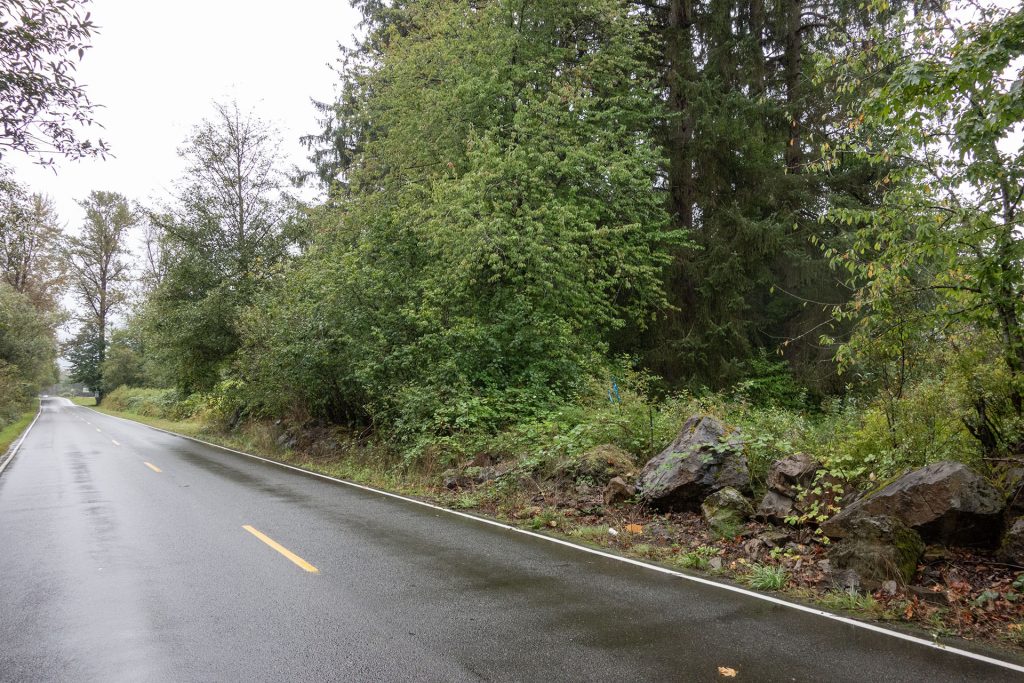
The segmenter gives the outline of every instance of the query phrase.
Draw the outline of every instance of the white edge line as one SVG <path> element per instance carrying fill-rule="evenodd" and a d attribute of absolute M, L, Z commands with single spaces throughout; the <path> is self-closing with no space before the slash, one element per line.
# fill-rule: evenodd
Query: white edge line
<path fill-rule="evenodd" d="M 714 587 L 811 614 L 913 643 L 1023 673 L 1024 666 L 936 642 L 829 612 L 742 588 L 606 552 L 464 512 L 445 508 L 434 504 L 319 473 L 182 434 L 118 416 L 94 411 L 102 415 L 149 428 L 166 434 L 183 438 L 215 448 L 251 458 L 316 477 L 402 501 L 536 538 L 583 552 L 621 562 L 703 585 Z"/>
<path fill-rule="evenodd" d="M 42 405 L 40 401 L 40 407 L 31 423 L 28 426 L 22 433 L 16 442 L 11 447 L 8 452 L 8 455 L 4 462 L 0 465 L 0 474 L 2 474 L 19 450 L 22 444 L 41 414 L 42 410 Z"/>

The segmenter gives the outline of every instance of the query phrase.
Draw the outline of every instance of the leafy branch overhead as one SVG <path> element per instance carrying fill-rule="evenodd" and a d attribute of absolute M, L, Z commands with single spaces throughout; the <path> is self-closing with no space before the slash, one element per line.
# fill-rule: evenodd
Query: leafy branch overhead
<path fill-rule="evenodd" d="M 97 108 L 90 100 L 83 86 L 76 81 L 76 70 L 97 28 L 88 12 L 83 11 L 87 0 L 3 0 L 0 4 L 0 141 L 0 157 L 14 150 L 35 156 L 42 163 L 53 163 L 53 154 L 74 158 L 106 155 L 108 148 L 102 140 L 82 139 L 81 129 L 95 124 L 94 116 Z"/>

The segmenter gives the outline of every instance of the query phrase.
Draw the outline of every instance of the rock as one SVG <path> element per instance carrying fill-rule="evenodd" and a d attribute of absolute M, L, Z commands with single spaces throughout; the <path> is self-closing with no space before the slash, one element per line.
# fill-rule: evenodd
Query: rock
<path fill-rule="evenodd" d="M 576 477 L 585 477 L 597 484 L 602 484 L 617 476 L 623 476 L 629 473 L 635 473 L 635 464 L 633 455 L 614 445 L 604 444 L 591 449 L 579 456 L 575 473 Z"/>
<path fill-rule="evenodd" d="M 822 465 L 810 456 L 803 453 L 798 453 L 773 462 L 767 474 L 766 483 L 768 489 L 791 499 L 795 499 L 800 491 L 810 489 L 814 481 L 815 475 Z"/>
<path fill-rule="evenodd" d="M 843 590 L 851 592 L 859 591 L 861 587 L 861 581 L 860 577 L 856 571 L 852 569 L 844 569 L 834 573 L 832 576 L 833 585 Z"/>
<path fill-rule="evenodd" d="M 893 596 L 897 593 L 898 589 L 898 585 L 896 581 L 892 580 L 889 580 L 882 583 L 881 588 L 884 593 L 889 596 Z"/>
<path fill-rule="evenodd" d="M 1024 517 L 1019 517 L 1008 528 L 1003 537 L 1000 549 L 1000 556 L 1004 559 L 1016 565 L 1024 565 Z"/>
<path fill-rule="evenodd" d="M 613 505 L 624 502 L 632 498 L 636 492 L 636 488 L 628 483 L 621 477 L 615 477 L 609 481 L 604 490 L 603 495 L 603 500 L 605 505 Z"/>
<path fill-rule="evenodd" d="M 457 467 L 445 470 L 441 475 L 445 488 L 450 490 L 471 488 L 475 485 L 480 485 L 502 477 L 513 469 L 513 463 L 503 463 L 492 466 L 480 466 L 472 465 L 461 468 Z"/>
<path fill-rule="evenodd" d="M 840 539 L 849 535 L 856 521 L 862 517 L 889 516 L 916 530 L 925 541 L 957 546 L 992 547 L 997 543 L 1001 526 L 1004 501 L 999 492 L 983 478 L 959 462 L 944 461 L 909 472 L 891 483 L 861 498 L 821 525 L 823 532 L 831 538 Z"/>
<path fill-rule="evenodd" d="M 929 587 L 913 585 L 908 587 L 909 594 L 929 603 L 944 607 L 948 607 L 951 603 L 948 593 L 939 586 Z M 939 588 L 939 590 L 934 589 Z"/>
<path fill-rule="evenodd" d="M 857 574 L 863 586 L 874 589 L 891 579 L 901 585 L 907 585 L 913 576 L 925 547 L 920 535 L 897 519 L 881 515 L 873 517 L 860 517 L 851 522 L 844 537 L 830 548 L 828 556 L 832 566 L 838 570 L 852 570 Z"/>
<path fill-rule="evenodd" d="M 1024 516 L 1024 464 L 1017 460 L 1002 465 L 997 472 L 997 476 L 1001 476 L 1007 499 L 1007 518 L 1013 519 Z"/>
<path fill-rule="evenodd" d="M 750 502 L 737 490 L 731 487 L 725 487 L 708 496 L 701 505 L 701 510 L 704 518 L 708 525 L 715 534 L 721 537 L 733 537 L 737 535 L 743 525 L 752 515 L 754 511 Z"/>
<path fill-rule="evenodd" d="M 768 490 L 758 507 L 755 514 L 756 518 L 776 524 L 784 524 L 787 517 L 797 514 L 794 508 L 794 501 L 791 499 L 775 491 Z"/>
<path fill-rule="evenodd" d="M 788 532 L 781 530 L 767 530 L 756 537 L 769 547 L 784 547 L 790 540 L 790 535 Z"/>
<path fill-rule="evenodd" d="M 502 463 L 492 466 L 470 467 L 465 470 L 466 474 L 472 477 L 474 484 L 482 484 L 500 478 L 509 472 L 513 467 L 513 463 Z"/>
<path fill-rule="evenodd" d="M 472 478 L 466 475 L 460 470 L 456 468 L 451 468 L 442 473 L 442 479 L 445 488 L 451 490 L 459 489 L 467 487 L 472 484 Z"/>
<path fill-rule="evenodd" d="M 747 464 L 737 433 L 733 433 L 731 440 L 725 441 L 726 428 L 712 416 L 693 416 L 687 420 L 676 439 L 664 450 L 645 465 L 638 478 L 638 489 L 644 501 L 657 509 L 695 510 L 708 495 L 726 487 L 731 487 L 742 493 L 750 493 L 750 482 Z"/>
<path fill-rule="evenodd" d="M 721 557 L 712 557 L 708 562 L 708 569 L 713 571 L 717 571 L 721 570 L 723 565 L 723 561 Z"/>
<path fill-rule="evenodd" d="M 746 541 L 742 546 L 744 555 L 751 559 L 757 559 L 760 555 L 763 548 L 765 548 L 765 542 L 758 538 L 753 538 Z"/>
<path fill-rule="evenodd" d="M 930 545 L 926 547 L 925 552 L 922 557 L 922 562 L 929 563 L 944 562 L 951 559 L 951 555 L 949 550 L 943 546 Z"/>

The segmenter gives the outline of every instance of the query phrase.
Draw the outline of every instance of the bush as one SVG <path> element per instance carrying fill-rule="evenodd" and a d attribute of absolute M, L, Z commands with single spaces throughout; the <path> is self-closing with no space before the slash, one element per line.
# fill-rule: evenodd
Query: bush
<path fill-rule="evenodd" d="M 180 415 L 180 409 L 177 392 L 172 389 L 132 388 L 122 385 L 103 398 L 102 407 L 121 412 L 129 412 L 140 416 L 165 419 L 177 419 Z"/>

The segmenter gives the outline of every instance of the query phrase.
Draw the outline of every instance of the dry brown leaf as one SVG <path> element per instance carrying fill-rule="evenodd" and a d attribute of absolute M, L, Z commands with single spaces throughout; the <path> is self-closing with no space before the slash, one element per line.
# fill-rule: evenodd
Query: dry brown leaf
<path fill-rule="evenodd" d="M 626 524 L 625 529 L 628 533 L 639 534 L 643 533 L 643 529 L 642 525 L 637 524 Z"/>
<path fill-rule="evenodd" d="M 721 676 L 726 677 L 732 678 L 737 676 L 737 671 L 734 669 L 729 667 L 719 666 L 718 671 Z"/>

